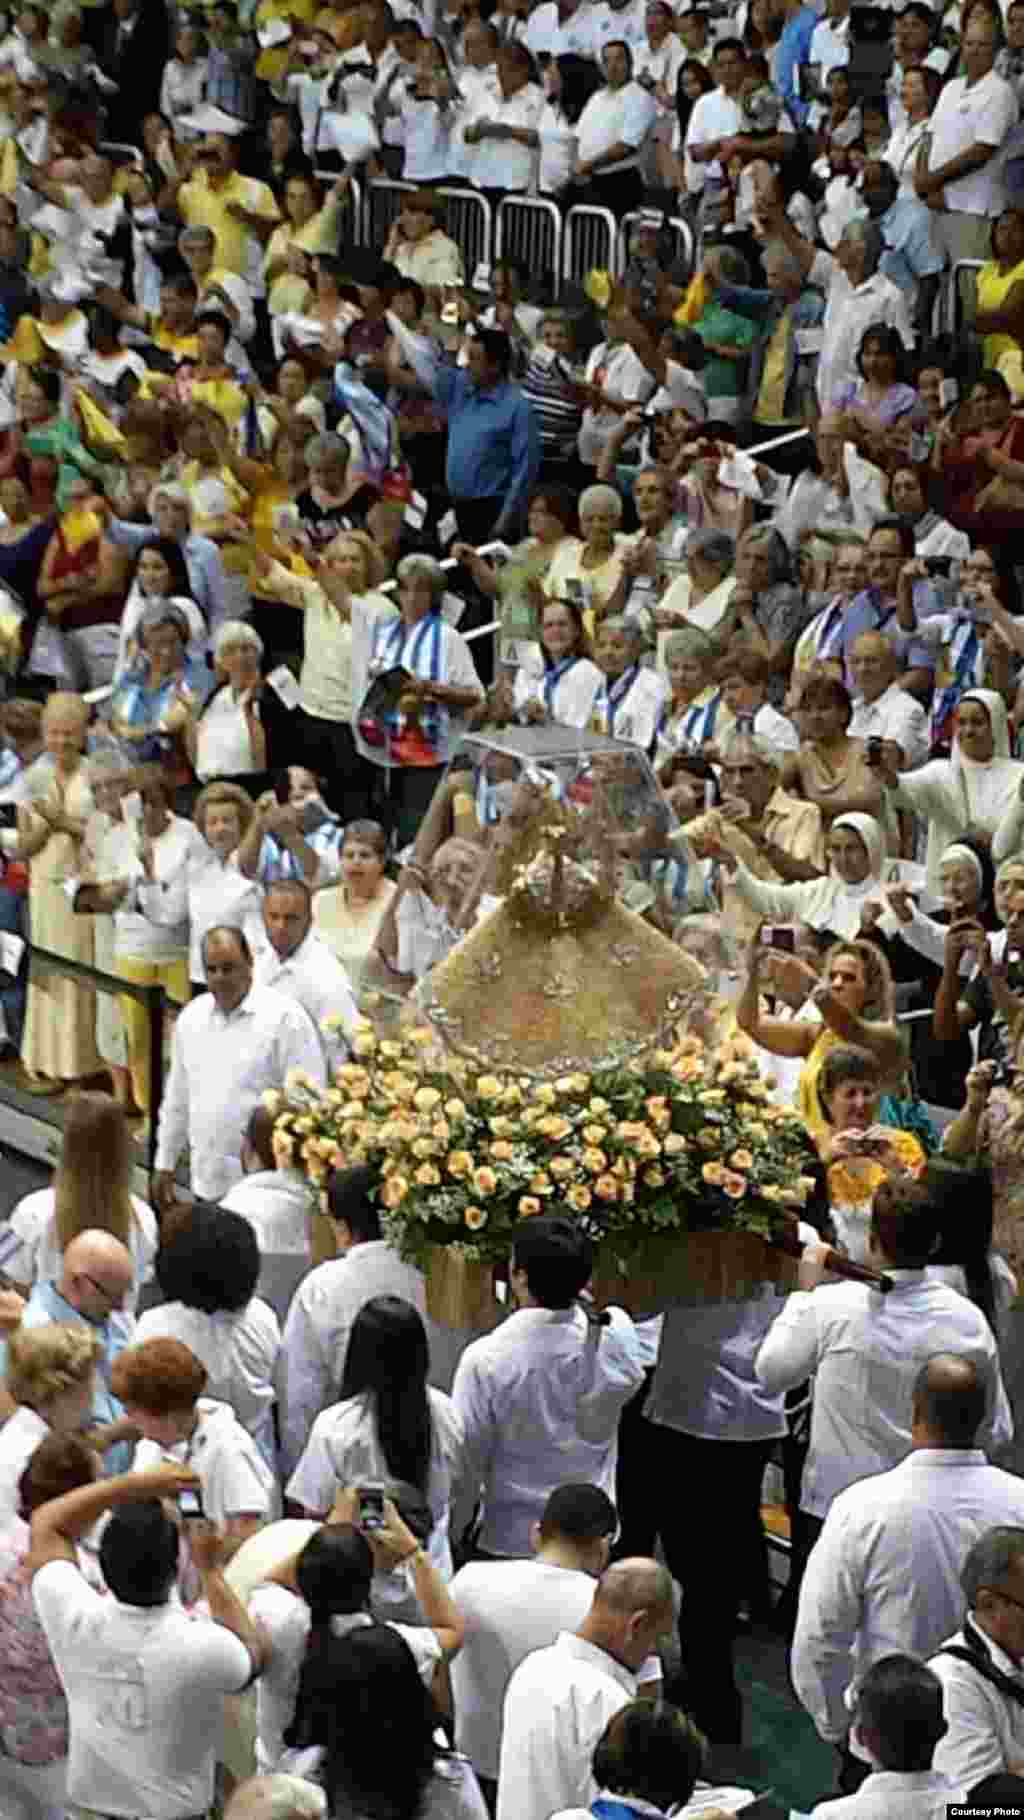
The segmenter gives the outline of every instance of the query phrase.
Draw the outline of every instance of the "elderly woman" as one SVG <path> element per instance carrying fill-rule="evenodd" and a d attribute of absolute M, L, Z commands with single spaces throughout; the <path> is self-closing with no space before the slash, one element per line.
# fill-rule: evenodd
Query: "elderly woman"
<path fill-rule="evenodd" d="M 188 1346 L 173 1337 L 154 1336 L 130 1347 L 117 1357 L 111 1371 L 111 1390 L 124 1407 L 126 1417 L 141 1436 L 134 1457 L 134 1470 L 145 1471 L 162 1459 L 186 1463 L 197 1473 L 204 1515 L 224 1533 L 230 1554 L 276 1513 L 277 1497 L 274 1476 L 252 1438 L 226 1403 L 205 1395 L 210 1374 Z"/>
<path fill-rule="evenodd" d="M 445 586 L 445 572 L 430 557 L 408 556 L 398 566 L 399 619 L 374 622 L 368 669 L 371 680 L 397 668 L 409 673 L 395 706 L 373 704 L 373 682 L 358 718 L 358 746 L 374 765 L 388 769 L 394 824 L 400 846 L 413 836 L 427 808 L 442 769 L 452 749 L 462 716 L 482 700 L 484 694 L 468 643 L 442 617 L 441 604 Z"/>
<path fill-rule="evenodd" d="M 53 1322 L 37 1328 L 21 1328 L 11 1335 L 7 1345 L 6 1389 L 14 1407 L 0 1434 L 0 1522 L 6 1524 L 17 1511 L 19 1477 L 38 1446 L 48 1434 L 77 1435 L 90 1424 L 94 1397 L 94 1370 L 103 1350 L 101 1339 L 84 1323 L 75 1325 Z"/>
<path fill-rule="evenodd" d="M 768 695 L 774 707 L 782 706 L 797 639 L 812 615 L 799 588 L 793 583 L 789 550 L 782 536 L 770 525 L 758 525 L 743 532 L 736 542 L 735 584 L 729 605 L 737 620 L 733 643 L 747 647 L 765 660 L 770 672 Z"/>
<path fill-rule="evenodd" d="M 800 920 L 825 937 L 852 939 L 860 935 L 865 906 L 878 903 L 884 910 L 883 875 L 886 863 L 885 844 L 881 828 L 870 816 L 846 815 L 834 820 L 824 842 L 829 869 L 825 876 L 780 884 L 757 876 L 712 829 L 704 831 L 703 844 L 707 851 L 720 861 L 741 901 L 764 918 L 785 922 Z"/>
<path fill-rule="evenodd" d="M 936 890 L 941 857 L 949 844 L 968 834 L 990 847 L 997 862 L 1016 849 L 1011 843 L 1018 828 L 1017 799 L 1024 773 L 1024 764 L 1010 757 L 1007 708 L 1001 697 L 989 689 L 974 689 L 961 696 L 956 712 L 956 730 L 949 759 L 934 759 L 912 773 L 895 771 L 883 745 L 877 771 L 895 808 L 913 811 L 927 828 L 926 867 L 929 887 Z"/>
<path fill-rule="evenodd" d="M 658 628 L 658 666 L 664 669 L 667 638 L 678 628 L 693 627 L 722 644 L 727 642 L 736 623 L 730 604 L 737 583 L 732 571 L 737 547 L 729 533 L 716 530 L 690 531 L 686 541 L 685 571 L 670 585 L 657 604 L 654 617 Z"/>
<path fill-rule="evenodd" d="M 137 624 L 138 659 L 119 681 L 110 703 L 110 728 L 135 761 L 157 760 L 167 766 L 169 776 L 177 783 L 184 783 L 189 776 L 185 755 L 185 734 L 206 687 L 204 675 L 187 657 L 190 628 L 187 616 L 170 599 L 154 599 L 144 610 Z"/>
<path fill-rule="evenodd" d="M 285 220 L 271 234 L 263 259 L 263 280 L 267 287 L 267 306 L 272 318 L 292 313 L 304 314 L 313 299 L 311 255 L 332 252 L 337 248 L 340 206 L 348 186 L 338 181 L 327 194 L 313 174 L 293 172 L 286 181 L 284 191 Z"/>
<path fill-rule="evenodd" d="M 894 467 L 887 476 L 885 499 L 886 512 L 909 521 L 914 533 L 915 555 L 920 561 L 935 557 L 963 559 L 970 553 L 970 539 L 962 532 L 957 530 L 942 517 L 932 502 L 934 480 L 929 471 L 908 463 Z"/>
<path fill-rule="evenodd" d="M 383 574 L 374 547 L 365 534 L 348 531 L 337 534 L 317 562 L 315 577 L 299 577 L 264 552 L 254 554 L 254 571 L 265 594 L 303 613 L 303 651 L 295 732 L 299 758 L 314 774 L 325 776 L 329 802 L 345 822 L 366 815 L 376 780 L 352 729 L 365 693 L 367 669 L 378 623 L 397 624 L 393 602 L 377 590 Z"/>
<path fill-rule="evenodd" d="M 194 808 L 194 827 L 202 838 L 191 842 L 184 865 L 165 877 L 158 871 L 154 841 L 146 837 L 141 844 L 142 881 L 137 888 L 136 900 L 144 916 L 162 928 L 178 931 L 187 923 L 189 934 L 189 970 L 194 996 L 205 990 L 204 937 L 212 927 L 226 923 L 242 928 L 256 949 L 263 940 L 260 887 L 238 870 L 237 851 L 254 818 L 255 806 L 245 790 L 229 782 L 213 782 L 201 791 Z"/>
<path fill-rule="evenodd" d="M 614 488 L 599 483 L 584 489 L 579 498 L 580 539 L 571 539 L 557 551 L 541 586 L 548 599 L 572 599 L 581 607 L 588 636 L 592 636 L 618 585 L 622 572 L 622 552 L 625 541 L 619 531 L 623 510 L 621 498 Z"/>
<path fill-rule="evenodd" d="M 551 564 L 559 554 L 568 554 L 568 545 L 575 540 L 576 505 L 572 494 L 559 488 L 540 489 L 531 496 L 527 517 L 527 536 L 497 568 L 468 544 L 454 543 L 451 554 L 467 568 L 477 588 L 490 599 L 496 600 L 501 623 L 500 652 L 503 661 L 514 664 L 521 643 L 535 639 L 537 626 L 537 603 L 541 596 L 541 584 Z"/>
<path fill-rule="evenodd" d="M 1014 412 L 1011 391 L 1001 372 L 993 370 L 978 375 L 969 403 L 939 427 L 932 459 L 943 480 L 946 516 L 952 524 L 982 544 L 1024 529 L 1024 418 Z"/>
<path fill-rule="evenodd" d="M 569 600 L 548 600 L 541 610 L 539 643 L 526 648 L 514 676 L 511 705 L 516 718 L 525 723 L 561 725 L 583 730 L 589 723 L 603 683 L 602 672 L 592 660 L 581 606 Z"/>
<path fill-rule="evenodd" d="M 852 701 L 843 683 L 831 676 L 812 673 L 801 689 L 798 713 L 803 740 L 799 752 L 787 756 L 782 778 L 783 788 L 817 806 L 826 828 L 838 817 L 856 813 L 886 821 L 885 793 L 881 776 L 868 762 L 865 741 L 851 737 L 847 731 L 852 714 Z"/>
<path fill-rule="evenodd" d="M 665 679 L 641 663 L 646 641 L 643 629 L 638 623 L 622 615 L 604 619 L 598 631 L 594 651 L 595 662 L 604 679 L 595 702 L 590 722 L 591 730 L 638 745 L 651 754 L 669 690 Z"/>
<path fill-rule="evenodd" d="M 702 747 L 714 739 L 722 694 L 708 678 L 713 675 L 717 647 L 707 635 L 695 626 L 687 626 L 667 635 L 661 655 L 670 690 L 669 699 L 663 708 L 657 732 L 655 763 L 661 782 L 668 784 L 679 755 L 692 757 L 700 753 Z"/>
<path fill-rule="evenodd" d="M 217 779 L 231 779 L 258 793 L 260 775 L 267 771 L 267 737 L 259 714 L 262 689 L 261 663 L 264 642 L 250 625 L 242 621 L 226 621 L 219 627 L 213 642 L 214 667 L 223 680 L 215 687 L 197 718 L 191 719 L 186 729 L 186 745 L 197 776 L 203 785 Z"/>
<path fill-rule="evenodd" d="M 353 448 L 343 435 L 325 433 L 309 439 L 305 451 L 310 479 L 309 487 L 297 496 L 296 501 L 302 525 L 317 551 L 322 550 L 341 532 L 353 529 L 376 497 L 374 489 L 362 489 L 351 459 Z"/>
<path fill-rule="evenodd" d="M 814 454 L 806 469 L 798 477 L 772 520 L 774 527 L 784 539 L 791 551 L 795 551 L 806 532 L 815 529 L 839 533 L 851 528 L 861 535 L 866 535 L 876 518 L 885 515 L 885 505 L 880 474 L 874 487 L 852 489 L 846 461 L 847 434 L 842 414 L 829 411 L 822 414 L 815 431 Z"/>
<path fill-rule="evenodd" d="M 75 916 L 63 887 L 66 879 L 80 873 L 85 822 L 94 805 L 83 756 L 89 715 L 88 705 L 77 695 L 58 692 L 48 698 L 43 712 L 42 729 L 47 761 L 39 760 L 28 776 L 25 802 L 18 810 L 18 840 L 15 857 L 29 861 L 29 908 L 33 940 L 36 945 L 90 965 L 93 959 L 92 927 L 88 917 Z M 95 1010 L 93 990 L 68 976 L 32 970 L 21 1059 L 29 1076 L 28 1091 L 43 1094 L 60 1092 L 68 1082 L 95 1073 L 99 1064 L 94 1035 Z"/>
<path fill-rule="evenodd" d="M 113 679 L 118 643 L 118 624 L 124 599 L 127 563 L 105 536 L 106 503 L 83 475 L 73 474 L 65 491 L 65 509 L 61 512 L 45 552 L 37 584 L 37 595 L 52 626 L 56 627 L 61 653 L 55 665 L 41 652 L 39 633 L 32 656 L 35 668 L 88 688 L 101 686 Z"/>
<path fill-rule="evenodd" d="M 856 1263 L 868 1263 L 869 1234 L 872 1200 L 877 1187 L 891 1174 L 921 1174 L 927 1158 L 917 1138 L 909 1132 L 880 1123 L 881 1071 L 877 1058 L 865 1050 L 840 1043 L 829 1047 L 818 1074 L 817 1095 L 826 1122 L 818 1134 L 818 1146 L 828 1171 L 830 1211 L 841 1247 Z"/>
<path fill-rule="evenodd" d="M 316 892 L 313 898 L 313 924 L 316 931 L 345 967 L 354 990 L 357 994 L 362 974 L 374 949 L 382 920 L 397 888 L 384 872 L 388 840 L 379 822 L 355 820 L 346 827 L 341 853 L 341 877 L 338 883 Z"/>

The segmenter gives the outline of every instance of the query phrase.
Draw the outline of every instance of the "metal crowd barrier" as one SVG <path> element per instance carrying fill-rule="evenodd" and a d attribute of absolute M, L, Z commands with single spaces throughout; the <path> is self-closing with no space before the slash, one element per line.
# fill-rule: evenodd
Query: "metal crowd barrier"
<path fill-rule="evenodd" d="M 590 271 L 596 268 L 618 275 L 619 234 L 616 218 L 610 210 L 598 206 L 576 205 L 567 210 L 564 224 L 562 274 L 565 281 L 581 284 Z"/>
<path fill-rule="evenodd" d="M 366 186 L 360 241 L 382 251 L 392 227 L 404 204 L 405 198 L 416 191 L 416 184 L 389 179 L 371 179 Z"/>
<path fill-rule="evenodd" d="M 445 200 L 447 232 L 462 250 L 466 280 L 471 285 L 479 268 L 485 268 L 490 273 L 494 241 L 493 209 L 489 199 L 473 189 L 458 187 L 441 187 L 435 193 Z"/>
<path fill-rule="evenodd" d="M 672 238 L 674 263 L 684 265 L 688 275 L 692 274 L 694 266 L 694 235 L 690 224 L 681 217 L 665 217 L 662 231 L 670 234 Z M 617 248 L 617 271 L 622 272 L 628 262 L 630 235 L 642 217 L 641 211 L 633 211 L 623 216 L 619 225 Z"/>
<path fill-rule="evenodd" d="M 555 298 L 561 288 L 563 232 L 563 217 L 557 205 L 552 199 L 523 196 L 507 196 L 500 204 L 497 217 L 495 240 L 495 264 L 504 258 L 513 258 L 531 275 L 549 274 Z"/>
<path fill-rule="evenodd" d="M 361 244 L 364 237 L 364 209 L 365 205 L 363 187 L 358 178 L 349 178 L 348 190 L 341 204 L 338 219 L 338 244 Z M 316 169 L 313 175 L 327 190 L 337 181 L 339 173 L 335 170 Z"/>
<path fill-rule="evenodd" d="M 55 972 L 93 986 L 98 990 L 119 997 L 131 998 L 145 1006 L 148 1015 L 151 1106 L 148 1142 L 148 1167 L 151 1174 L 155 1164 L 157 1116 L 163 1093 L 164 1077 L 163 1054 L 164 1016 L 168 1000 L 161 985 L 140 985 L 104 971 L 94 966 L 38 946 L 29 941 L 27 945 L 30 981 L 41 972 Z"/>

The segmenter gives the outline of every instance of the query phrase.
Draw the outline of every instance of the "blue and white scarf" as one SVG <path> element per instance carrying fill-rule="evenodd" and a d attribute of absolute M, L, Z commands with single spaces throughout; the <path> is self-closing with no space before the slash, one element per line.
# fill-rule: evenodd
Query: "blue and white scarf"
<path fill-rule="evenodd" d="M 401 619 L 378 622 L 375 632 L 371 669 L 380 672 L 400 665 L 413 675 L 434 682 L 442 681 L 443 645 L 443 621 L 439 612 L 432 611 L 410 629 Z M 425 701 L 420 704 L 419 723 L 425 738 L 439 755 L 443 753 L 449 722 L 448 710 L 437 701 Z M 383 717 L 390 738 L 396 737 L 402 727 L 398 710 Z"/>

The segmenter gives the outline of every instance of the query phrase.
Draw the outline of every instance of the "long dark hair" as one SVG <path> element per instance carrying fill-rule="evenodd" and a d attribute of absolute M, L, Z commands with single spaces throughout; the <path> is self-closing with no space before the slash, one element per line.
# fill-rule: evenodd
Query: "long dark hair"
<path fill-rule="evenodd" d="M 341 1401 L 366 1394 L 373 1398 L 377 1435 L 390 1475 L 426 1490 L 432 1447 L 432 1424 L 426 1384 L 429 1362 L 429 1349 L 423 1321 L 413 1305 L 396 1296 L 380 1296 L 368 1301 L 357 1314 L 351 1331 L 340 1392 Z"/>
<path fill-rule="evenodd" d="M 323 1683 L 330 1678 L 330 1669 L 323 1659 L 329 1656 L 333 1621 L 336 1617 L 364 1613 L 368 1608 L 373 1571 L 373 1555 L 365 1536 L 351 1524 L 326 1524 L 316 1531 L 299 1554 L 295 1569 L 296 1585 L 310 1612 L 310 1627 L 293 1716 L 283 1736 L 291 1749 L 322 1741 L 309 1735 L 317 1729 Z"/>
<path fill-rule="evenodd" d="M 145 541 L 138 549 L 133 570 L 133 581 L 137 576 L 139 564 L 143 555 L 147 553 L 155 553 L 164 561 L 170 573 L 169 596 L 191 598 L 192 587 L 181 546 L 174 540 L 154 535 Z"/>
<path fill-rule="evenodd" d="M 390 1624 L 370 1624 L 336 1635 L 329 1631 L 315 1657 L 308 1654 L 301 1673 L 296 1720 L 289 1735 L 302 1749 L 317 1745 L 325 1750 L 324 1779 L 330 1813 L 355 1812 L 369 1820 L 412 1820 L 420 1812 L 439 1757 L 446 1753 L 433 1741 L 437 1715 L 408 1645 Z"/>
<path fill-rule="evenodd" d="M 992 1329 L 996 1331 L 996 1302 L 989 1258 L 993 1225 L 993 1196 L 991 1176 L 987 1168 L 964 1168 L 934 1157 L 929 1160 L 922 1179 L 934 1217 L 939 1239 L 929 1262 L 938 1265 L 958 1265 L 963 1270 L 968 1296 L 981 1311 Z M 970 1208 L 970 1219 L 964 1219 L 964 1208 Z"/>

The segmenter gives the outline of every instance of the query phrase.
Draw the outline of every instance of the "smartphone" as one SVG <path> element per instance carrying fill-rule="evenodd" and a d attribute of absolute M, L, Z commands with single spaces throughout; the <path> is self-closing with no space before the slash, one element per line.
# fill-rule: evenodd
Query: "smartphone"
<path fill-rule="evenodd" d="M 949 578 L 951 573 L 952 563 L 951 556 L 930 556 L 924 559 L 924 566 L 929 576 Z"/>
<path fill-rule="evenodd" d="M 378 1530 L 384 1526 L 383 1499 L 383 1492 L 362 1488 L 359 1492 L 359 1523 L 361 1528 L 368 1531 Z"/>
<path fill-rule="evenodd" d="M 273 773 L 272 788 L 276 801 L 281 806 L 286 806 L 290 798 L 290 780 L 287 768 L 282 767 Z"/>
<path fill-rule="evenodd" d="M 761 930 L 761 941 L 763 945 L 777 951 L 789 954 L 795 953 L 795 932 L 792 928 L 785 926 L 774 926 L 768 925 Z"/>
<path fill-rule="evenodd" d="M 0 828 L 7 829 L 13 829 L 17 827 L 17 808 L 15 804 L 0 804 Z"/>
<path fill-rule="evenodd" d="M 866 761 L 869 767 L 876 768 L 881 764 L 883 756 L 883 742 L 881 736 L 869 736 L 866 742 Z"/>
<path fill-rule="evenodd" d="M 178 1513 L 184 1522 L 202 1520 L 205 1516 L 200 1491 L 194 1487 L 180 1491 L 177 1498 Z"/>

